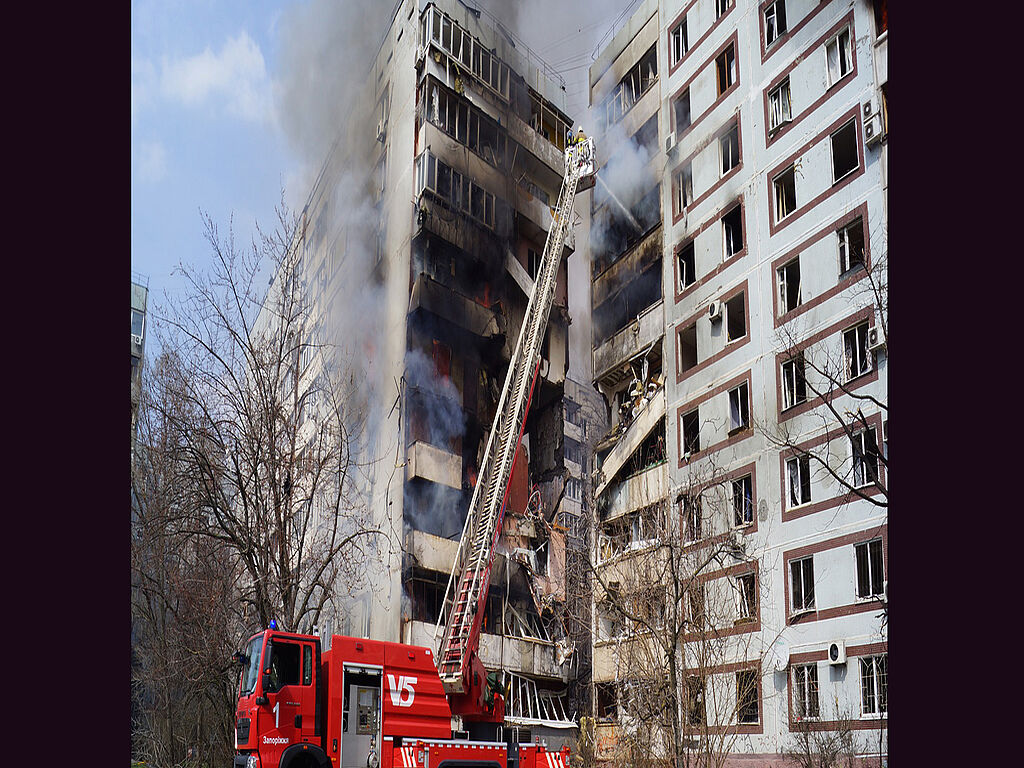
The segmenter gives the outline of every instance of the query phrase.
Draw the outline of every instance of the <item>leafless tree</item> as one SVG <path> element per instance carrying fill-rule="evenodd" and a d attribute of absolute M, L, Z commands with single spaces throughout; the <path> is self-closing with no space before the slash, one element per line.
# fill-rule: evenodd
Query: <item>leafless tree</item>
<path fill-rule="evenodd" d="M 851 707 L 834 699 L 833 705 L 836 716 L 825 729 L 813 719 L 799 718 L 790 724 L 790 735 L 780 750 L 780 754 L 786 757 L 789 762 L 801 768 L 853 768 L 864 765 L 879 764 L 880 760 L 866 760 L 857 756 L 874 753 L 879 756 L 885 753 L 885 734 L 884 721 L 880 721 L 877 728 L 869 729 L 857 728 L 861 721 L 851 712 Z"/>
<path fill-rule="evenodd" d="M 350 394 L 361 376 L 334 352 L 310 307 L 295 219 L 281 203 L 277 227 L 246 249 L 237 249 L 231 228 L 224 239 L 208 215 L 203 218 L 213 257 L 207 270 L 182 265 L 183 291 L 153 312 L 162 354 L 148 373 L 140 413 L 140 434 L 132 478 L 133 533 L 132 550 L 134 680 L 142 717 L 136 726 L 145 754 L 158 764 L 180 764 L 192 738 L 232 745 L 231 720 L 237 671 L 230 666 L 231 654 L 247 636 L 275 619 L 283 630 L 311 631 L 323 614 L 363 587 L 363 575 L 382 535 L 370 527 L 364 472 L 372 460 L 359 442 L 366 412 Z M 272 278 L 268 292 L 263 291 L 268 270 Z"/>
<path fill-rule="evenodd" d="M 595 677 L 613 674 L 615 683 L 597 694 L 597 741 L 598 758 L 620 766 L 722 766 L 742 731 L 742 721 L 760 717 L 758 703 L 764 644 L 759 627 L 760 574 L 766 573 L 746 537 L 735 532 L 735 509 L 731 486 L 711 460 L 689 471 L 686 486 L 667 499 L 640 511 L 636 520 L 625 520 L 620 542 L 616 542 L 615 521 L 601 523 L 597 537 L 597 564 L 593 571 L 598 647 L 594 653 Z M 610 730 L 602 720 L 615 724 Z"/>

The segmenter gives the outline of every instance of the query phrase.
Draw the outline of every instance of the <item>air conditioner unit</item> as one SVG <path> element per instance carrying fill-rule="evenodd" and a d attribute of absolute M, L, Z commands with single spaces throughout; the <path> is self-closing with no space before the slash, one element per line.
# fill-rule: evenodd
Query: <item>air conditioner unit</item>
<path fill-rule="evenodd" d="M 846 665 L 846 647 L 845 640 L 837 640 L 830 643 L 828 649 L 828 660 L 830 665 Z"/>
<path fill-rule="evenodd" d="M 869 117 L 866 117 L 864 122 L 865 142 L 867 146 L 871 146 L 881 141 L 884 134 L 882 126 L 882 122 L 881 115 L 877 112 Z"/>
<path fill-rule="evenodd" d="M 719 300 L 712 300 L 709 305 L 709 317 L 712 322 L 722 319 L 722 302 Z"/>
<path fill-rule="evenodd" d="M 863 103 L 863 116 L 865 121 L 877 112 L 873 100 L 868 100 Z"/>
<path fill-rule="evenodd" d="M 671 153 L 675 146 L 675 134 L 674 133 L 667 135 L 665 150 L 667 154 Z"/>
<path fill-rule="evenodd" d="M 876 351 L 885 348 L 886 344 L 878 327 L 871 327 L 868 331 L 867 344 L 869 351 Z"/>
<path fill-rule="evenodd" d="M 142 343 L 142 336 L 140 335 L 136 335 L 132 334 L 131 337 L 132 342 L 136 344 L 137 345 L 141 345 Z"/>

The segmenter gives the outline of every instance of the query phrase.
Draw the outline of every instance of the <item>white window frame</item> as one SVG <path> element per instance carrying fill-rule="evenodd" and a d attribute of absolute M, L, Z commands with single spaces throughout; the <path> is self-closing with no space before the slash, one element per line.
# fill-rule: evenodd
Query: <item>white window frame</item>
<path fill-rule="evenodd" d="M 806 372 L 806 364 L 802 352 L 782 363 L 783 391 L 784 400 L 783 411 L 807 401 Z M 800 400 L 797 390 L 798 374 L 804 379 L 804 397 Z"/>
<path fill-rule="evenodd" d="M 797 720 L 804 721 L 816 721 L 820 719 L 820 690 L 819 685 L 817 663 L 793 666 L 792 684 L 794 707 L 794 714 Z M 813 715 L 807 713 L 811 700 L 812 687 L 814 693 L 813 702 L 817 711 Z"/>
<path fill-rule="evenodd" d="M 722 17 L 728 10 L 732 4 L 733 0 L 716 0 L 716 19 Z"/>
<path fill-rule="evenodd" d="M 752 525 L 754 520 L 753 486 L 752 475 L 746 475 L 732 481 L 733 503 L 733 518 L 734 528 L 742 528 Z M 737 508 L 737 500 L 740 500 L 740 508 Z M 750 504 L 746 503 L 749 498 Z M 750 519 L 747 521 L 748 513 Z"/>
<path fill-rule="evenodd" d="M 836 136 L 845 130 L 852 127 L 854 146 L 854 154 L 858 153 L 858 147 L 856 125 L 856 120 L 851 120 L 830 134 L 829 149 L 830 147 L 830 155 L 833 171 L 833 185 L 854 173 L 860 168 L 860 159 L 858 154 L 858 158 L 857 164 L 838 177 L 835 174 L 835 144 Z"/>
<path fill-rule="evenodd" d="M 816 610 L 816 596 L 814 586 L 813 554 L 809 556 L 789 561 L 789 573 L 792 609 L 791 615 L 812 611 Z M 795 574 L 792 566 L 797 564 L 801 565 L 799 569 L 802 601 L 800 606 L 796 605 Z M 810 582 L 812 595 L 809 604 L 806 597 L 807 592 L 806 588 L 807 584 L 806 579 L 807 570 L 803 565 L 810 561 Z"/>
<path fill-rule="evenodd" d="M 676 255 L 677 267 L 679 275 L 678 279 L 680 292 L 688 287 L 696 282 L 696 271 L 695 246 L 693 241 L 684 245 Z M 686 271 L 685 263 L 683 259 L 683 255 L 688 249 L 693 255 L 693 262 L 692 275 Z M 690 278 L 689 282 L 685 281 L 688 276 Z"/>
<path fill-rule="evenodd" d="M 728 259 L 743 250 L 744 245 L 741 241 L 740 247 L 735 249 L 736 232 L 734 232 L 726 222 L 726 217 L 732 214 L 734 210 L 739 210 L 740 214 L 739 231 L 738 233 L 742 241 L 743 235 L 743 215 L 742 204 L 728 211 L 721 217 L 723 237 L 723 250 L 724 258 Z"/>
<path fill-rule="evenodd" d="M 851 436 L 852 483 L 856 489 L 876 484 L 878 479 L 877 437 L 875 441 L 875 454 L 870 454 L 867 450 L 866 438 L 868 434 L 874 435 L 874 429 L 860 431 Z M 868 479 L 866 459 L 872 455 L 874 456 L 874 471 L 875 479 Z"/>
<path fill-rule="evenodd" d="M 786 472 L 789 504 L 787 506 L 790 510 L 812 502 L 810 476 L 810 460 L 808 456 L 793 456 L 786 460 Z M 807 481 L 807 496 L 805 499 L 803 490 L 805 477 Z"/>
<path fill-rule="evenodd" d="M 770 47 L 789 31 L 786 19 L 786 15 L 785 0 L 776 0 L 764 8 L 765 31 L 766 41 L 766 48 Z M 780 16 L 779 11 L 781 7 L 781 30 L 779 23 Z"/>
<path fill-rule="evenodd" d="M 688 163 L 687 165 L 677 171 L 674 175 L 674 180 L 673 187 L 675 196 L 676 210 L 680 213 L 684 211 L 693 201 L 692 163 Z"/>
<path fill-rule="evenodd" d="M 840 275 L 844 274 L 857 266 L 864 266 L 865 262 L 864 253 L 862 248 L 858 261 L 852 262 L 851 257 L 850 232 L 858 230 L 863 234 L 863 218 L 859 217 L 852 222 L 837 230 L 837 237 L 839 256 L 839 263 Z"/>
<path fill-rule="evenodd" d="M 826 59 L 826 69 L 827 85 L 830 87 L 851 72 L 853 67 L 851 28 L 847 26 L 825 43 Z"/>
<path fill-rule="evenodd" d="M 776 131 L 787 123 L 792 121 L 792 113 L 790 79 L 788 75 L 777 86 L 768 93 L 769 111 L 769 133 Z"/>
<path fill-rule="evenodd" d="M 847 383 L 870 372 L 873 368 L 872 354 L 867 345 L 869 326 L 869 322 L 865 321 L 853 327 L 846 329 L 843 333 L 843 345 L 844 367 Z"/>
<path fill-rule="evenodd" d="M 879 719 L 887 716 L 887 653 L 860 657 L 861 689 L 861 717 L 868 719 Z M 867 694 L 869 693 L 868 684 L 870 685 L 870 694 L 873 701 L 869 704 Z M 882 658 L 886 661 L 884 673 L 881 667 Z"/>
<path fill-rule="evenodd" d="M 730 432 L 747 428 L 750 424 L 750 407 L 749 388 L 745 380 L 740 385 L 729 391 L 730 417 Z"/>
<path fill-rule="evenodd" d="M 675 65 L 685 57 L 689 50 L 688 38 L 687 21 L 685 15 L 678 25 L 671 31 L 671 37 L 672 65 Z"/>
<path fill-rule="evenodd" d="M 684 541 L 700 541 L 704 536 L 701 498 L 699 495 L 695 496 L 684 495 L 679 498 L 684 528 Z"/>
<path fill-rule="evenodd" d="M 720 176 L 724 176 L 737 167 L 740 163 L 739 126 L 738 122 L 719 138 L 720 169 Z M 735 134 L 736 139 L 734 150 L 731 137 Z M 726 160 L 731 161 L 727 168 L 726 166 Z"/>
<path fill-rule="evenodd" d="M 882 596 L 884 590 L 885 570 L 883 541 L 880 536 L 869 541 L 859 543 L 854 545 L 855 581 L 855 592 L 858 600 L 872 600 Z M 877 545 L 881 567 L 881 582 L 883 586 L 878 592 L 874 591 L 873 585 L 875 580 L 873 578 L 874 574 L 872 562 L 872 545 Z M 860 563 L 859 552 L 862 548 L 866 549 L 867 577 L 869 593 L 865 594 L 860 594 Z"/>
<path fill-rule="evenodd" d="M 754 620 L 757 616 L 757 592 L 756 575 L 753 571 L 737 576 L 733 585 L 736 592 L 737 606 L 737 616 L 739 620 Z M 743 584 L 748 580 L 753 585 L 749 595 Z"/>
<path fill-rule="evenodd" d="M 799 254 L 778 268 L 777 275 L 780 304 L 780 316 L 796 309 L 802 304 L 800 270 Z M 796 262 L 797 272 L 796 300 L 792 307 L 789 306 L 790 290 L 791 287 L 787 277 L 787 269 Z"/>

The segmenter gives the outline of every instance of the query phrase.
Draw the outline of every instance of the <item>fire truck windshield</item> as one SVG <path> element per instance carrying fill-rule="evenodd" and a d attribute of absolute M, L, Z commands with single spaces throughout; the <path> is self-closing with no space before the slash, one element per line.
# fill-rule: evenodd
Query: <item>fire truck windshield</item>
<path fill-rule="evenodd" d="M 251 639 L 245 651 L 245 657 L 241 682 L 241 688 L 240 695 L 244 696 L 250 694 L 255 690 L 256 684 L 259 674 L 260 659 L 264 635 L 261 633 Z"/>

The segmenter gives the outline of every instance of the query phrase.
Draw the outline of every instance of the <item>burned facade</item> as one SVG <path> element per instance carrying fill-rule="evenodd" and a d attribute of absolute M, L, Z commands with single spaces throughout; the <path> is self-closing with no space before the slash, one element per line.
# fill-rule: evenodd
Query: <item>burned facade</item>
<path fill-rule="evenodd" d="M 885 469 L 887 454 L 886 239 L 886 3 L 777 0 L 649 0 L 640 4 L 589 69 L 600 167 L 589 210 L 592 271 L 594 384 L 603 395 L 612 427 L 595 446 L 593 708 L 598 758 L 619 765 L 631 740 L 657 759 L 683 750 L 700 764 L 773 765 L 798 734 L 848 730 L 858 764 L 884 764 L 887 748 L 885 581 L 888 563 Z M 645 644 L 667 639 L 678 652 L 665 666 L 644 663 Z M 657 688 L 670 671 L 677 682 L 673 691 Z M 650 707 L 652 689 L 670 709 Z"/>
<path fill-rule="evenodd" d="M 565 90 L 549 69 L 488 16 L 454 0 L 406 0 L 398 6 L 358 100 L 361 111 L 327 161 L 307 201 L 300 237 L 314 306 L 312 334 L 329 340 L 358 378 L 368 418 L 357 437 L 365 467 L 364 488 L 380 527 L 392 537 L 393 547 L 380 551 L 381 567 L 363 598 L 338 607 L 319 630 L 431 646 L 441 639 L 436 625 L 484 448 L 536 274 L 562 181 L 565 141 L 573 122 L 564 112 Z M 572 399 L 566 397 L 570 314 L 566 262 L 575 256 L 575 230 L 570 227 L 520 453 L 515 466 L 484 619 L 480 655 L 487 668 L 500 671 L 508 688 L 505 729 L 520 741 L 543 736 L 553 748 L 574 735 L 575 712 L 567 694 L 578 673 L 577 647 L 588 643 L 579 623 L 566 622 L 566 571 L 586 565 L 575 522 L 581 517 L 583 458 L 572 446 L 582 441 Z"/>

